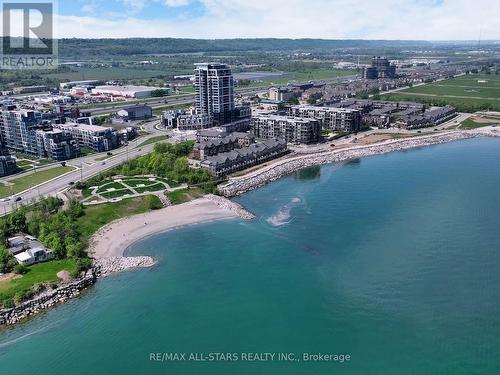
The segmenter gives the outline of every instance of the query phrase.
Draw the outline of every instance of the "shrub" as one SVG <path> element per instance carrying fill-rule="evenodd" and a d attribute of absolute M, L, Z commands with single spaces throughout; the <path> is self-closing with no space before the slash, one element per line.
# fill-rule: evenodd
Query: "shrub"
<path fill-rule="evenodd" d="M 6 308 L 11 308 L 15 306 L 14 301 L 10 298 L 8 298 L 3 301 L 3 307 Z"/>
<path fill-rule="evenodd" d="M 145 200 L 146 204 L 149 209 L 154 210 L 163 208 L 163 206 L 160 200 L 157 196 L 151 195 L 149 195 L 145 197 Z"/>
<path fill-rule="evenodd" d="M 92 262 L 90 258 L 81 258 L 77 260 L 77 269 L 79 272 L 86 271 L 92 267 Z"/>
<path fill-rule="evenodd" d="M 28 266 L 27 266 L 23 263 L 18 263 L 14 268 L 14 272 L 21 275 L 26 274 L 29 270 Z"/>

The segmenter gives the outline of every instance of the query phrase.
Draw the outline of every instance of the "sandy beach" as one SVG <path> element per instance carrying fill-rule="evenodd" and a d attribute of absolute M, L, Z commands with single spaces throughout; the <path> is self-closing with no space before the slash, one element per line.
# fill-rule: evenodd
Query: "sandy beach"
<path fill-rule="evenodd" d="M 149 236 L 185 226 L 217 220 L 236 218 L 240 217 L 236 211 L 222 207 L 212 200 L 204 197 L 183 204 L 167 207 L 147 213 L 128 217 L 113 222 L 103 227 L 91 238 L 89 251 L 91 255 L 96 258 L 106 258 L 119 257 L 123 256 L 126 249 L 132 244 Z"/>

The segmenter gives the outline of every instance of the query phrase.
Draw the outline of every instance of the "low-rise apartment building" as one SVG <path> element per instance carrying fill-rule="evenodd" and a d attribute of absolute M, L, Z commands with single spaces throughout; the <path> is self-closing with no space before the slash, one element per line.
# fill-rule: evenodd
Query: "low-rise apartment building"
<path fill-rule="evenodd" d="M 323 107 L 307 105 L 295 105 L 290 107 L 290 115 L 294 117 L 311 118 L 319 120 L 323 129 L 327 129 L 348 132 L 355 132 L 360 130 L 362 121 L 361 112 L 356 109 L 351 109 L 332 107 Z"/>
<path fill-rule="evenodd" d="M 251 122 L 252 131 L 256 138 L 270 139 L 273 138 L 284 139 L 286 142 L 296 144 L 306 144 L 317 143 L 320 139 L 321 125 L 319 120 L 312 118 L 306 118 L 272 115 L 262 115 L 258 116 L 252 117 Z"/>
<path fill-rule="evenodd" d="M 50 125 L 41 122 L 42 116 L 40 112 L 25 110 L 20 110 L 15 107 L 17 106 L 7 106 L 0 109 L 0 135 L 4 146 L 8 149 L 14 151 L 32 154 L 37 154 L 37 148 L 36 131 L 43 129 L 50 129 Z"/>
<path fill-rule="evenodd" d="M 63 124 L 58 124 L 53 126 L 70 133 L 77 142 L 79 147 L 86 147 L 95 152 L 100 152 L 109 151 L 118 147 L 118 136 L 116 130 L 111 128 L 93 125 L 70 123 Z"/>
<path fill-rule="evenodd" d="M 47 158 L 60 161 L 74 158 L 79 156 L 79 149 L 78 142 L 73 137 L 69 131 L 58 129 L 53 129 L 48 131 L 37 131 L 38 156 L 42 158 Z"/>

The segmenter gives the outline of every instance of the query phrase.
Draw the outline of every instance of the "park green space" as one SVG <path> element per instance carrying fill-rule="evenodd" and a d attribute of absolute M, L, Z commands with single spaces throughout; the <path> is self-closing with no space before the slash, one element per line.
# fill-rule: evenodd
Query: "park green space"
<path fill-rule="evenodd" d="M 108 189 L 122 189 L 126 188 L 124 185 L 119 182 L 111 181 L 113 182 L 109 182 L 102 185 L 98 188 L 97 193 L 103 193 L 108 191 Z"/>
<path fill-rule="evenodd" d="M 456 107 L 458 111 L 469 112 L 474 112 L 480 110 L 500 110 L 500 76 L 483 74 L 479 75 L 473 74 L 458 77 L 409 88 L 397 92 L 386 94 L 381 93 L 384 100 L 401 101 L 414 101 L 423 103 L 429 105 L 451 105 Z"/>
<path fill-rule="evenodd" d="M 123 197 L 127 195 L 131 196 L 135 194 L 130 190 L 128 189 L 123 189 L 119 190 L 115 190 L 99 194 L 103 197 L 107 199 L 119 198 Z"/>
<path fill-rule="evenodd" d="M 155 183 L 157 184 L 154 184 L 142 187 L 136 187 L 135 190 L 138 193 L 153 192 L 160 191 L 165 189 L 165 185 L 164 185 L 160 183 Z"/>
<path fill-rule="evenodd" d="M 283 78 L 273 78 L 268 80 L 262 81 L 253 81 L 248 85 L 239 87 L 239 89 L 258 87 L 266 87 L 270 85 L 284 85 L 294 81 L 299 82 L 303 82 L 313 80 L 319 80 L 330 79 L 354 75 L 357 73 L 355 70 L 333 69 L 312 69 L 305 71 L 295 71 L 287 73 Z"/>
<path fill-rule="evenodd" d="M 496 88 L 480 86 L 481 85 L 473 86 L 450 85 L 439 82 L 426 85 L 409 88 L 400 92 L 403 93 L 433 95 L 446 96 L 461 96 L 483 98 L 487 99 L 491 98 L 500 100 L 500 86 Z"/>
<path fill-rule="evenodd" d="M 149 178 L 143 178 L 140 177 L 136 178 L 124 178 L 119 181 L 105 181 L 101 184 L 99 186 L 96 192 L 103 197 L 108 199 L 121 197 L 134 194 L 130 188 L 133 188 L 137 193 L 141 194 L 147 192 L 154 192 L 164 190 L 166 189 L 165 183 L 172 187 L 173 186 L 178 186 L 178 182 L 170 181 L 164 178 L 160 178 L 156 177 L 155 180 L 149 180 Z M 91 195 L 91 188 L 85 188 L 83 194 L 86 198 Z M 107 190 L 109 189 L 116 189 L 114 190 Z M 143 185 L 145 186 L 138 186 Z"/>
<path fill-rule="evenodd" d="M 141 196 L 137 197 L 125 199 L 120 201 L 111 203 L 105 203 L 96 205 L 86 206 L 84 211 L 84 215 L 77 219 L 77 223 L 83 236 L 88 238 L 101 227 L 115 220 L 131 215 L 143 213 L 150 211 L 149 201 L 160 202 L 159 198 L 155 196 Z"/>
<path fill-rule="evenodd" d="M 458 127 L 460 129 L 474 129 L 483 127 L 487 126 L 496 125 L 499 123 L 493 122 L 476 122 L 472 119 L 467 119 L 461 123 L 460 124 Z"/>
<path fill-rule="evenodd" d="M 37 171 L 26 176 L 15 178 L 8 180 L 8 184 L 4 183 L 5 184 L 0 185 L 0 198 L 4 197 L 21 192 L 71 171 L 75 170 L 75 168 L 70 166 L 59 166 L 39 171 Z"/>

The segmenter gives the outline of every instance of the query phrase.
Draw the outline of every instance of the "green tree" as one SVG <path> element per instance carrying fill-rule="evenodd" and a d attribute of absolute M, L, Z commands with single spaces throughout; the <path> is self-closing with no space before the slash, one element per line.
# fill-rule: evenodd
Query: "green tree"
<path fill-rule="evenodd" d="M 21 208 L 16 210 L 10 215 L 8 220 L 10 225 L 11 231 L 16 232 L 25 232 L 27 229 L 26 217 L 26 213 L 24 208 Z"/>
<path fill-rule="evenodd" d="M 10 272 L 14 268 L 17 263 L 17 262 L 13 255 L 2 245 L 0 247 L 0 272 L 5 273 Z"/>

